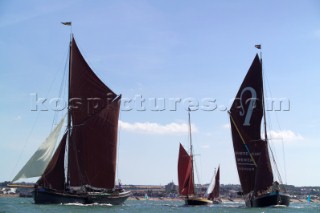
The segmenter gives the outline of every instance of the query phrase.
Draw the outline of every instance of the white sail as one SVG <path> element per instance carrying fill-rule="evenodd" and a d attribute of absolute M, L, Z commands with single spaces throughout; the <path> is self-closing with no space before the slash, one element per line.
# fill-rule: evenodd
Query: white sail
<path fill-rule="evenodd" d="M 206 194 L 206 195 L 210 195 L 208 194 L 212 193 L 213 190 L 215 185 L 215 179 L 216 171 L 207 189 Z"/>
<path fill-rule="evenodd" d="M 40 146 L 38 149 L 24 166 L 14 178 L 12 181 L 13 182 L 20 179 L 24 178 L 28 178 L 41 176 L 44 171 L 46 168 L 53 154 L 56 144 L 58 138 L 62 127 L 64 122 L 64 117 L 60 122 Z"/>

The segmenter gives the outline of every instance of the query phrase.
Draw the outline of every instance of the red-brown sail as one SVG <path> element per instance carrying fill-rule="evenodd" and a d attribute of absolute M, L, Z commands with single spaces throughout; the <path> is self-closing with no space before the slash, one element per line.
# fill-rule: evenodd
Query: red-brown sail
<path fill-rule="evenodd" d="M 71 47 L 70 60 L 70 84 L 69 91 L 70 95 L 69 100 L 71 111 L 72 124 L 75 126 L 83 124 L 89 117 L 102 109 L 116 97 L 117 95 L 100 80 L 92 70 L 87 63 L 81 54 L 74 39 L 72 39 Z"/>
<path fill-rule="evenodd" d="M 119 113 L 120 101 L 116 100 L 107 106 L 96 115 L 88 119 L 83 125 L 73 128 L 70 143 L 70 183 L 72 186 L 87 185 L 87 184 L 95 187 L 112 189 L 114 187 L 115 181 L 116 162 L 117 140 L 118 117 Z"/>
<path fill-rule="evenodd" d="M 215 180 L 214 185 L 212 192 L 208 195 L 208 199 L 211 200 L 213 200 L 219 197 L 220 195 L 220 166 L 219 166 L 215 176 Z"/>
<path fill-rule="evenodd" d="M 262 65 L 257 54 L 239 90 L 231 107 L 230 112 L 231 127 L 233 144 L 239 177 L 243 192 L 245 195 L 255 189 L 257 162 L 259 162 L 259 158 L 262 151 L 265 153 L 265 158 L 263 163 L 267 167 L 271 167 L 267 148 L 265 141 L 261 139 L 261 122 L 263 114 L 263 92 L 262 69 Z M 273 175 L 271 171 L 265 171 L 261 181 L 267 180 L 269 185 L 272 185 Z"/>
<path fill-rule="evenodd" d="M 265 146 L 261 149 L 261 152 L 259 160 L 257 163 L 257 166 L 255 180 L 255 186 L 254 190 L 255 194 L 260 193 L 264 191 L 267 191 L 271 186 L 273 182 L 273 176 L 271 175 L 265 175 L 268 174 L 272 174 L 272 171 L 271 164 L 269 164 L 264 162 L 268 162 L 269 158 L 268 151 L 268 146 L 267 142 L 263 141 L 263 145 L 261 146 Z"/>
<path fill-rule="evenodd" d="M 41 177 L 37 182 L 38 186 L 39 185 L 57 190 L 63 190 L 65 185 L 64 168 L 64 161 L 67 133 L 65 133 L 65 134 L 61 140 L 61 141 L 54 154 L 46 169 Z"/>
<path fill-rule="evenodd" d="M 180 144 L 179 150 L 178 167 L 178 174 L 179 190 L 179 194 L 185 196 L 191 195 L 194 194 L 194 185 L 192 171 L 192 161 L 191 157 L 186 151 L 182 145 Z"/>
<path fill-rule="evenodd" d="M 85 61 L 73 38 L 71 47 L 70 74 L 70 103 L 72 123 L 72 128 L 69 145 L 70 146 L 69 157 L 69 162 L 70 186 L 90 185 L 95 187 L 106 188 L 110 189 L 114 187 L 115 183 L 116 160 L 117 146 L 117 139 L 118 121 L 120 105 L 120 98 L 107 87 L 94 73 Z"/>

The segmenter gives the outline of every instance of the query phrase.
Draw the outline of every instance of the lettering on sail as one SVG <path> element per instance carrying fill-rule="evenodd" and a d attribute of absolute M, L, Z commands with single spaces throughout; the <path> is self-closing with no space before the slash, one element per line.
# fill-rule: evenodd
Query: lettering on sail
<path fill-rule="evenodd" d="M 250 126 L 250 121 L 252 116 L 253 110 L 256 106 L 256 102 L 257 96 L 255 89 L 251 87 L 245 87 L 242 91 L 240 95 L 240 102 L 241 106 L 240 116 L 245 116 L 245 117 L 244 121 L 243 126 Z M 251 93 L 251 98 L 250 98 L 246 100 L 245 101 L 246 104 L 249 100 L 249 103 L 247 109 L 247 111 L 245 111 L 245 109 L 242 103 L 242 97 L 245 92 L 247 92 L 247 91 Z"/>
<path fill-rule="evenodd" d="M 239 171 L 255 171 L 255 166 L 251 158 L 249 153 L 245 151 L 241 152 L 235 152 L 237 165 Z M 261 154 L 258 152 L 254 152 L 250 154 L 255 158 Z"/>

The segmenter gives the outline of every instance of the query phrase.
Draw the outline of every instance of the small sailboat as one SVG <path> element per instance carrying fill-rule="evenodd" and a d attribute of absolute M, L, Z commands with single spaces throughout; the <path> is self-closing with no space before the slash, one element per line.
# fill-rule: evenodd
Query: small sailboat
<path fill-rule="evenodd" d="M 213 204 L 217 204 L 221 203 L 220 194 L 220 165 L 215 173 L 214 177 L 207 190 L 207 198 L 213 202 Z"/>
<path fill-rule="evenodd" d="M 35 184 L 33 196 L 35 204 L 84 203 L 82 204 L 99 203 L 103 203 L 115 205 L 121 204 L 131 195 L 131 191 L 126 191 L 121 187 L 116 187 L 115 183 L 117 151 L 117 142 L 118 122 L 121 96 L 116 94 L 99 79 L 86 62 L 78 48 L 73 35 L 71 35 L 69 58 L 69 69 L 68 120 L 66 130 L 58 146 L 53 154 L 54 141 L 57 139 L 57 132 L 60 131 L 62 124 L 58 125 L 49 138 L 47 143 L 40 148 L 18 174 L 14 179 L 15 181 L 21 178 L 27 178 L 37 176 L 41 176 Z"/>
<path fill-rule="evenodd" d="M 265 111 L 262 70 L 262 62 L 257 53 L 242 83 L 229 112 L 230 119 L 233 145 L 237 168 L 244 197 L 246 206 L 249 207 L 263 207 L 279 205 L 283 205 L 288 206 L 290 202 L 290 198 L 285 189 L 281 187 L 277 181 L 274 181 L 273 173 L 268 150 L 268 142 Z M 264 118 L 264 128 L 265 138 L 261 139 L 261 128 L 262 118 Z"/>
<path fill-rule="evenodd" d="M 180 142 L 178 164 L 178 178 L 179 190 L 179 194 L 184 197 L 185 203 L 187 205 L 209 205 L 213 203 L 212 200 L 210 200 L 204 197 L 202 197 L 196 194 L 194 182 L 193 155 L 192 144 L 191 131 L 190 110 L 190 108 L 188 112 L 189 122 L 189 130 L 190 150 L 190 154 L 187 153 L 187 152 L 184 148 Z"/>

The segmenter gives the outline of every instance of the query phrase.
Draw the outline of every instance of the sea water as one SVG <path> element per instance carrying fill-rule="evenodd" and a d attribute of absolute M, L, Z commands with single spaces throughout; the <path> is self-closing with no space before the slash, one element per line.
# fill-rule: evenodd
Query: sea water
<path fill-rule="evenodd" d="M 119 206 L 103 205 L 96 204 L 88 205 L 78 204 L 44 205 L 35 205 L 32 198 L 10 198 L 0 197 L 0 213 L 66 213 L 85 213 L 89 212 L 100 213 L 110 212 L 131 213 L 145 213 L 172 212 L 186 212 L 195 213 L 200 212 L 229 213 L 240 213 L 244 212 L 255 213 L 283 213 L 320 212 L 320 203 L 309 203 L 305 202 L 301 203 L 291 203 L 289 207 L 275 208 L 270 207 L 266 208 L 246 208 L 242 202 L 227 202 L 220 204 L 209 206 L 186 207 L 182 201 L 147 200 L 127 200 L 124 205 Z"/>

